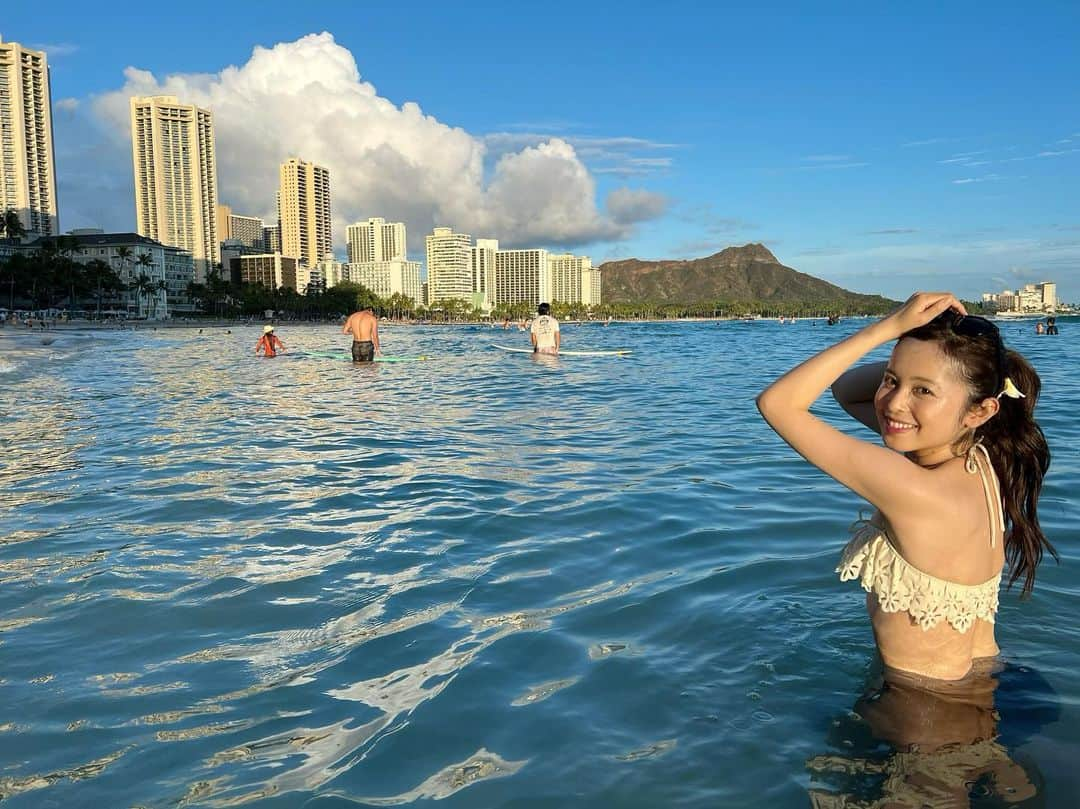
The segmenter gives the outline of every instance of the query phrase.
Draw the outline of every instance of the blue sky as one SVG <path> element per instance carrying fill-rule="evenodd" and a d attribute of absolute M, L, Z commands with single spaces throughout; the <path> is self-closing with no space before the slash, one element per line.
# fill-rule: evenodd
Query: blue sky
<path fill-rule="evenodd" d="M 184 76 L 182 87 L 211 96 L 229 65 L 256 76 L 251 52 L 328 31 L 316 45 L 332 64 L 348 51 L 363 82 L 395 108 L 366 146 L 349 142 L 368 132 L 362 106 L 344 107 L 320 125 L 316 158 L 334 171 L 335 214 L 348 219 L 388 214 L 408 219 L 412 243 L 434 221 L 455 215 L 507 243 L 571 248 L 594 258 L 692 258 L 729 246 L 760 240 L 786 265 L 859 291 L 903 297 L 916 288 L 951 288 L 965 296 L 1029 281 L 1057 280 L 1062 298 L 1080 302 L 1080 4 L 1041 2 L 1035 10 L 999 3 L 914 3 L 874 9 L 871 4 L 820 3 L 811 15 L 797 3 L 731 5 L 550 2 L 532 8 L 490 3 L 456 4 L 189 4 L 190 17 L 175 18 L 171 6 L 98 9 L 60 2 L 47 20 L 22 5 L 5 7 L 0 37 L 48 50 L 52 70 L 62 227 L 133 228 L 130 155 L 123 145 L 122 102 L 132 87 L 165 86 L 169 76 Z M 217 108 L 221 197 L 259 216 L 270 212 L 269 186 L 278 150 L 307 143 L 268 137 L 274 122 L 230 127 Z M 485 187 L 454 201 L 454 172 L 469 164 L 468 149 L 482 148 Z M 386 139 L 408 119 L 413 148 L 387 158 Z M 319 83 L 327 73 L 301 51 L 278 52 Z M 443 139 L 453 136 L 462 157 L 449 168 L 442 163 Z M 392 193 L 368 175 L 398 166 Z M 567 146 L 542 155 L 535 149 L 552 138 Z M 443 184 L 427 188 L 428 159 Z M 591 217 L 589 227 L 569 227 L 565 219 Z M 239 168 L 245 145 L 259 159 Z M 424 116 L 405 115 L 405 102 L 418 104 Z M 277 118 L 287 130 L 293 117 L 281 106 Z M 150 72 L 132 79 L 128 67 Z"/>

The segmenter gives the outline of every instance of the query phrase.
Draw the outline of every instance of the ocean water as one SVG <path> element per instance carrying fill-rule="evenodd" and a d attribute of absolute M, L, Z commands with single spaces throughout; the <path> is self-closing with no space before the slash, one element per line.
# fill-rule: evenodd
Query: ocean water
<path fill-rule="evenodd" d="M 1062 320 L 1059 337 L 1036 337 L 1025 324 L 1005 324 L 1006 338 L 1033 361 L 1045 381 L 1039 416 L 1055 455 L 1039 512 L 1062 563 L 1044 562 L 1031 600 L 1004 592 L 997 630 L 1007 668 L 998 677 L 992 740 L 939 757 L 894 753 L 855 707 L 879 671 L 860 589 L 832 574 L 859 499 L 800 460 L 759 420 L 752 399 L 769 380 L 861 323 L 766 322 L 566 325 L 564 348 L 633 348 L 631 358 L 540 359 L 496 351 L 488 343 L 526 344 L 525 335 L 478 327 L 384 327 L 385 352 L 433 360 L 363 367 L 326 357 L 253 358 L 257 327 L 59 334 L 50 346 L 8 327 L 0 337 L 0 799 L 12 807 L 332 807 L 439 804 L 448 807 L 693 807 L 968 806 L 1075 806 L 1080 797 L 1080 586 L 1076 503 L 1079 389 L 1073 377 L 1080 324 Z M 344 345 L 335 328 L 283 325 L 277 332 L 291 350 L 321 351 Z M 830 399 L 817 411 L 856 432 Z"/>

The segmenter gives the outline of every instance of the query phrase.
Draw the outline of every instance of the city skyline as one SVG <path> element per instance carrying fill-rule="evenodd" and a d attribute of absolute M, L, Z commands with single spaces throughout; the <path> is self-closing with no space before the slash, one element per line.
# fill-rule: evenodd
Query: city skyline
<path fill-rule="evenodd" d="M 1080 132 L 1074 84 L 1078 14 L 1072 7 L 981 11 L 977 37 L 963 12 L 919 3 L 899 11 L 807 17 L 792 6 L 701 10 L 678 4 L 661 18 L 557 5 L 512 21 L 491 21 L 478 9 L 463 9 L 462 35 L 486 47 L 456 49 L 453 60 L 427 48 L 403 61 L 397 47 L 365 35 L 368 25 L 388 25 L 401 11 L 373 10 L 363 25 L 341 13 L 280 9 L 271 22 L 245 19 L 242 36 L 214 42 L 197 34 L 193 21 L 178 21 L 170 33 L 193 47 L 175 50 L 121 36 L 124 48 L 103 48 L 114 29 L 72 7 L 46 30 L 41 19 L 17 8 L 4 16 L 3 39 L 46 48 L 52 68 L 61 216 L 65 227 L 124 229 L 131 215 L 116 157 L 126 147 L 116 121 L 128 95 L 174 92 L 215 109 L 223 199 L 245 214 L 273 220 L 273 167 L 292 153 L 328 166 L 335 179 L 335 251 L 342 252 L 345 224 L 374 215 L 407 223 L 415 239 L 438 223 L 498 239 L 506 246 L 587 252 L 597 265 L 611 258 L 690 258 L 748 242 L 764 242 L 787 265 L 854 290 L 901 297 L 915 287 L 946 284 L 970 299 L 986 288 L 1057 278 L 1063 300 L 1080 298 L 1080 203 L 1070 190 L 1080 178 Z M 437 18 L 412 3 L 408 32 L 419 41 L 436 40 Z M 522 39 L 544 44 L 531 57 L 520 46 Z M 221 25 L 240 20 L 226 8 Z M 762 36 L 731 37 L 735 30 Z"/>

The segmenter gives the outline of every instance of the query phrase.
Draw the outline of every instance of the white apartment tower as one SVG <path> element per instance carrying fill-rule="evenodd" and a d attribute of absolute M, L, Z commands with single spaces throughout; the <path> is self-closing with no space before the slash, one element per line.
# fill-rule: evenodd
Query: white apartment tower
<path fill-rule="evenodd" d="M 204 283 L 208 273 L 221 257 L 217 228 L 217 181 L 213 121 L 210 111 L 181 102 L 173 95 L 130 98 L 132 148 L 133 152 L 137 232 L 141 235 L 193 253 L 196 282 Z"/>
<path fill-rule="evenodd" d="M 498 241 L 490 239 L 477 239 L 476 246 L 471 248 L 470 263 L 472 290 L 477 297 L 482 308 L 489 309 L 495 304 L 495 255 L 498 251 Z"/>
<path fill-rule="evenodd" d="M 523 249 L 519 250 L 498 250 L 495 255 L 495 304 L 508 303 L 528 302 L 534 305 L 552 300 L 551 270 L 547 249 Z"/>
<path fill-rule="evenodd" d="M 281 253 L 299 259 L 305 266 L 314 267 L 332 251 L 330 185 L 329 171 L 324 167 L 294 157 L 281 164 L 278 204 L 281 245 Z"/>
<path fill-rule="evenodd" d="M 396 259 L 391 261 L 375 261 L 352 263 L 346 265 L 349 280 L 362 285 L 379 297 L 388 298 L 395 294 L 400 294 L 411 299 L 417 304 L 421 303 L 422 294 L 419 262 Z"/>
<path fill-rule="evenodd" d="M 453 232 L 451 227 L 436 227 L 430 235 L 426 236 L 428 299 L 429 304 L 449 299 L 470 299 L 472 293 L 471 258 L 472 241 L 470 235 Z"/>
<path fill-rule="evenodd" d="M 59 233 L 51 109 L 50 75 L 45 52 L 23 48 L 19 43 L 5 43 L 0 39 L 0 214 L 10 209 L 15 210 L 28 233 L 53 237 Z"/>
<path fill-rule="evenodd" d="M 317 266 L 327 290 L 344 281 L 350 280 L 345 269 L 346 265 L 338 261 L 331 256 L 323 259 Z"/>
<path fill-rule="evenodd" d="M 371 218 L 364 222 L 358 222 L 347 227 L 347 246 L 349 263 L 381 262 L 399 260 L 406 261 L 406 231 L 405 224 L 401 222 L 387 222 L 382 218 Z"/>
<path fill-rule="evenodd" d="M 1057 308 L 1056 282 L 1044 281 L 1037 285 L 1041 294 L 1041 304 L 1043 312 L 1056 312 Z"/>
<path fill-rule="evenodd" d="M 589 257 L 566 254 L 554 254 L 549 256 L 552 288 L 551 300 L 568 303 L 578 303 L 593 305 L 599 303 L 599 272 L 593 268 Z"/>
<path fill-rule="evenodd" d="M 581 303 L 590 306 L 595 306 L 601 304 L 602 298 L 601 271 L 594 267 L 589 269 L 583 269 L 582 274 L 582 296 Z"/>

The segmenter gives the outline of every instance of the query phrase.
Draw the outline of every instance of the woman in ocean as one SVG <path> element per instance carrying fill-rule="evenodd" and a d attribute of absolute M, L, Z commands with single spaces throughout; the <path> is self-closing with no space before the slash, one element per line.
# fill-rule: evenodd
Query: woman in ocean
<path fill-rule="evenodd" d="M 1000 653 L 993 632 L 1000 580 L 1007 561 L 1010 584 L 1021 579 L 1023 595 L 1029 594 L 1044 550 L 1057 555 L 1039 527 L 1036 505 L 1050 456 L 1046 441 L 1032 414 L 1041 388 L 1038 375 L 1022 356 L 1006 348 L 996 326 L 983 318 L 968 316 L 961 302 L 949 293 L 916 293 L 900 309 L 802 363 L 769 386 L 757 399 L 759 410 L 772 428 L 805 459 L 873 504 L 877 512 L 859 526 L 843 553 L 838 571 L 842 580 L 859 579 L 867 594 L 867 605 L 885 673 L 954 682 L 967 677 L 979 663 Z M 810 413 L 811 406 L 828 386 L 848 413 L 883 437 L 883 446 L 846 435 Z M 851 368 L 866 353 L 896 339 L 889 363 Z"/>

